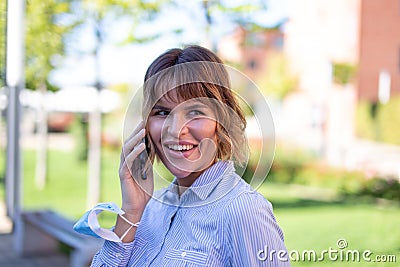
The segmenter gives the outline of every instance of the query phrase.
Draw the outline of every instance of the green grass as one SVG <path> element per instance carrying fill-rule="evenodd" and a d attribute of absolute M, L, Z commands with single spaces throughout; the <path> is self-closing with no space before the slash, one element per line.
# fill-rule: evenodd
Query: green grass
<path fill-rule="evenodd" d="M 360 251 L 369 250 L 373 251 L 372 258 L 376 255 L 397 255 L 397 265 L 400 260 L 400 205 L 392 202 L 384 204 L 362 198 L 342 199 L 337 192 L 327 189 L 294 185 L 272 183 L 267 181 L 258 190 L 272 202 L 277 220 L 284 232 L 286 245 L 289 251 L 315 250 L 318 254 L 323 250 L 338 249 L 336 242 L 340 239 L 345 239 L 348 243 L 347 249 Z M 53 209 L 70 218 L 77 219 L 86 211 L 87 167 L 86 163 L 79 160 L 73 152 L 49 151 L 48 160 L 48 180 L 45 189 L 41 190 L 37 189 L 34 181 L 35 151 L 23 151 L 23 174 L 24 178 L 23 197 L 24 209 L 41 209 L 46 208 Z M 119 151 L 103 150 L 102 163 L 101 201 L 110 201 L 120 204 L 120 192 L 118 176 Z M 394 263 L 351 263 L 330 261 L 326 255 L 324 262 L 292 262 L 292 266 L 342 266 L 350 264 L 358 266 L 398 266 Z M 103 221 L 105 226 L 113 225 L 114 217 L 105 215 Z M 0 185 L 0 197 L 4 198 L 4 187 Z M 157 188 L 168 183 L 157 180 Z M 1 155 L 0 162 L 4 162 L 4 155 Z M 0 173 L 4 173 L 4 169 L 0 169 Z"/>
<path fill-rule="evenodd" d="M 400 259 L 399 223 L 400 213 L 399 209 L 382 209 L 363 205 L 359 206 L 350 205 L 346 206 L 312 207 L 297 209 L 289 208 L 276 213 L 279 218 L 279 222 L 285 233 L 286 237 L 286 242 L 288 250 L 296 250 L 300 251 L 312 249 L 319 253 L 330 248 L 338 250 L 337 241 L 343 238 L 348 244 L 347 249 L 361 251 L 370 250 L 376 255 L 380 254 L 385 255 L 395 255 Z M 326 264 L 330 266 L 338 266 L 343 263 L 334 263 L 326 259 Z M 299 266 L 309 266 L 309 261 L 298 265 Z M 365 266 L 365 262 L 361 262 L 358 266 Z M 319 266 L 319 263 L 314 266 Z"/>
<path fill-rule="evenodd" d="M 288 251 L 297 250 L 301 253 L 305 250 L 315 250 L 318 257 L 323 250 L 335 249 L 339 250 L 336 242 L 340 239 L 345 239 L 349 245 L 345 250 L 357 250 L 361 252 L 368 250 L 373 252 L 371 259 L 378 255 L 395 255 L 397 259 L 397 265 L 400 260 L 400 209 L 398 204 L 377 204 L 369 199 L 358 198 L 333 200 L 334 193 L 326 190 L 321 190 L 320 195 L 316 192 L 312 199 L 307 197 L 311 191 L 317 192 L 318 188 L 310 188 L 301 186 L 281 184 L 273 184 L 268 182 L 259 189 L 273 204 L 276 217 L 285 235 L 285 241 Z M 324 262 L 304 261 L 292 262 L 292 266 L 341 266 L 351 263 L 330 260 L 326 255 Z M 394 263 L 367 263 L 361 260 L 358 264 L 352 261 L 351 265 L 362 266 L 398 266 Z"/>

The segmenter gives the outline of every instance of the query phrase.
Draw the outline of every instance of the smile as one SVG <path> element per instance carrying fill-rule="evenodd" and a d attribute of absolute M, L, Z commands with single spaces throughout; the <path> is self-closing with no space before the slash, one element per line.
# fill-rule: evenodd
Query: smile
<path fill-rule="evenodd" d="M 194 145 L 168 145 L 168 148 L 175 151 L 187 151 L 193 149 Z"/>

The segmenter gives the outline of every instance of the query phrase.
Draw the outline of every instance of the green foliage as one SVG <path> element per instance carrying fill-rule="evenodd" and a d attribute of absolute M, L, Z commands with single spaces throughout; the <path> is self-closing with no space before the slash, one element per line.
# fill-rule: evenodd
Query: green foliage
<path fill-rule="evenodd" d="M 210 1 L 204 0 L 202 3 L 203 13 L 210 17 L 211 24 L 214 21 L 213 17 L 221 16 L 225 16 L 231 20 L 243 26 L 245 26 L 250 23 L 254 23 L 249 15 L 249 14 L 253 14 L 258 11 L 266 9 L 265 5 L 262 3 L 255 3 L 257 2 L 249 3 L 245 3 L 243 2 L 235 5 L 232 1 L 229 5 L 226 1 Z"/>
<path fill-rule="evenodd" d="M 288 184 L 293 184 L 332 189 L 340 194 L 344 197 L 357 196 L 362 196 L 400 201 L 400 184 L 397 179 L 389 177 L 381 177 L 377 176 L 372 178 L 368 178 L 361 172 L 353 171 L 349 171 L 328 166 L 316 158 L 311 154 L 301 150 L 297 150 L 283 149 L 278 146 L 271 169 L 267 177 L 266 181 Z M 245 173 L 245 179 L 252 176 L 252 172 L 255 168 L 251 160 L 249 165 Z"/>
<path fill-rule="evenodd" d="M 313 155 L 302 150 L 298 149 L 293 149 L 283 148 L 279 145 L 276 149 L 274 160 L 269 174 L 268 175 L 268 179 L 279 182 L 288 183 L 293 183 L 300 169 L 317 159 Z"/>
<path fill-rule="evenodd" d="M 266 71 L 262 76 L 261 74 L 257 83 L 262 91 L 267 95 L 271 95 L 277 97 L 278 99 L 282 99 L 288 94 L 295 89 L 298 83 L 298 79 L 290 73 L 288 68 L 288 64 L 283 54 L 279 53 L 275 53 L 267 57 Z"/>
<path fill-rule="evenodd" d="M 139 0 L 134 1 L 116 0 L 27 0 L 25 22 L 26 27 L 25 34 L 25 75 L 26 87 L 34 90 L 40 87 L 45 87 L 53 91 L 58 89 L 49 79 L 49 74 L 62 63 L 62 59 L 66 52 L 66 40 L 70 34 L 77 30 L 81 29 L 81 25 L 93 19 L 106 25 L 109 19 L 114 20 L 123 17 L 129 17 L 132 22 L 132 32 L 125 37 L 131 42 L 142 42 L 154 39 L 153 36 L 137 37 L 134 36 L 134 30 L 138 24 L 142 23 L 151 19 L 159 12 L 163 4 L 170 2 L 167 0 L 145 1 Z M 6 0 L 0 0 L 0 70 L 1 74 L 0 87 L 4 85 L 4 80 L 3 76 L 5 67 L 5 50 Z"/>
<path fill-rule="evenodd" d="M 35 89 L 41 86 L 45 86 L 51 90 L 56 90 L 57 88 L 51 84 L 48 78 L 51 71 L 60 63 L 60 59 L 64 53 L 64 45 L 63 41 L 64 35 L 70 31 L 72 25 L 62 24 L 58 19 L 70 12 L 70 1 L 60 0 L 26 0 L 25 33 L 25 74 L 26 88 Z M 0 86 L 4 86 L 5 60 L 6 6 L 6 0 L 0 0 L 0 65 L 1 77 Z"/>
<path fill-rule="evenodd" d="M 73 25 L 64 24 L 60 22 L 60 18 L 71 12 L 71 7 L 69 2 L 60 0 L 56 1 L 52 0 L 28 0 L 26 3 L 26 16 L 25 20 L 26 28 L 25 51 L 26 58 L 25 63 L 25 73 L 26 87 L 32 89 L 36 89 L 43 86 L 51 90 L 56 90 L 57 88 L 53 86 L 49 80 L 49 73 L 58 66 L 65 51 L 64 40 L 65 35 L 71 31 Z"/>
<path fill-rule="evenodd" d="M 370 195 L 374 197 L 386 199 L 389 199 L 400 200 L 400 184 L 397 179 L 393 178 L 385 179 L 381 179 L 377 177 L 374 177 L 374 178 L 366 180 L 363 184 L 358 193 L 360 195 Z"/>
<path fill-rule="evenodd" d="M 109 23 L 117 21 L 121 19 L 127 19 L 124 21 L 131 21 L 130 30 L 126 35 L 120 44 L 139 43 L 143 43 L 151 41 L 161 36 L 162 32 L 156 33 L 147 33 L 143 36 L 136 33 L 136 30 L 140 24 L 144 24 L 155 19 L 165 5 L 170 4 L 171 0 L 154 0 L 150 1 L 142 0 L 135 0 L 131 1 L 123 0 L 74 0 L 77 7 L 75 11 L 75 18 L 79 25 L 90 24 L 97 39 L 98 44 L 104 42 L 108 35 Z"/>
<path fill-rule="evenodd" d="M 374 105 L 373 103 L 362 101 L 357 105 L 356 122 L 356 133 L 358 137 L 382 142 L 400 145 L 400 95 L 392 98 L 385 104 L 379 103 Z"/>
<path fill-rule="evenodd" d="M 356 66 L 352 64 L 344 63 L 333 63 L 333 76 L 334 82 L 335 82 L 341 85 L 345 85 L 351 83 L 353 80 L 355 76 L 356 72 Z"/>
<path fill-rule="evenodd" d="M 377 140 L 377 136 L 375 120 L 372 115 L 371 113 L 372 107 L 371 103 L 366 101 L 359 101 L 356 108 L 356 122 L 355 120 L 356 134 L 357 136 L 364 139 Z"/>
<path fill-rule="evenodd" d="M 400 145 L 400 95 L 392 98 L 385 104 L 379 104 L 377 112 L 377 125 L 379 133 L 380 139 L 384 142 Z"/>

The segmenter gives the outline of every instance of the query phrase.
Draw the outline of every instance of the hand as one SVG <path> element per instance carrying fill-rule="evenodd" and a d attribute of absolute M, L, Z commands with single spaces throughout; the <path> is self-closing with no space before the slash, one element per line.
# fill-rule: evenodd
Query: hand
<path fill-rule="evenodd" d="M 140 218 L 146 205 L 150 199 L 153 193 L 154 187 L 152 164 L 149 162 L 146 163 L 146 169 L 144 170 L 139 156 L 145 149 L 145 145 L 142 141 L 145 135 L 144 123 L 140 122 L 129 138 L 127 139 L 122 148 L 119 172 L 122 196 L 122 209 L 129 215 L 133 215 Z M 146 171 L 147 179 L 142 179 L 141 175 L 143 171 Z"/>

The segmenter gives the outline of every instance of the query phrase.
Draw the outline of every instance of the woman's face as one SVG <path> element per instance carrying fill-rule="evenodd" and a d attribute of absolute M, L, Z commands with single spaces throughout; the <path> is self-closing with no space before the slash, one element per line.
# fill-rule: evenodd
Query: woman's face
<path fill-rule="evenodd" d="M 186 101 L 179 101 L 175 91 L 169 93 L 169 97 L 162 97 L 155 105 L 151 111 L 148 120 L 148 132 L 156 149 L 156 153 L 167 168 L 178 178 L 183 178 L 195 172 L 201 172 L 207 168 L 215 161 L 216 155 L 216 121 L 214 112 L 209 106 L 195 99 L 191 99 Z"/>

